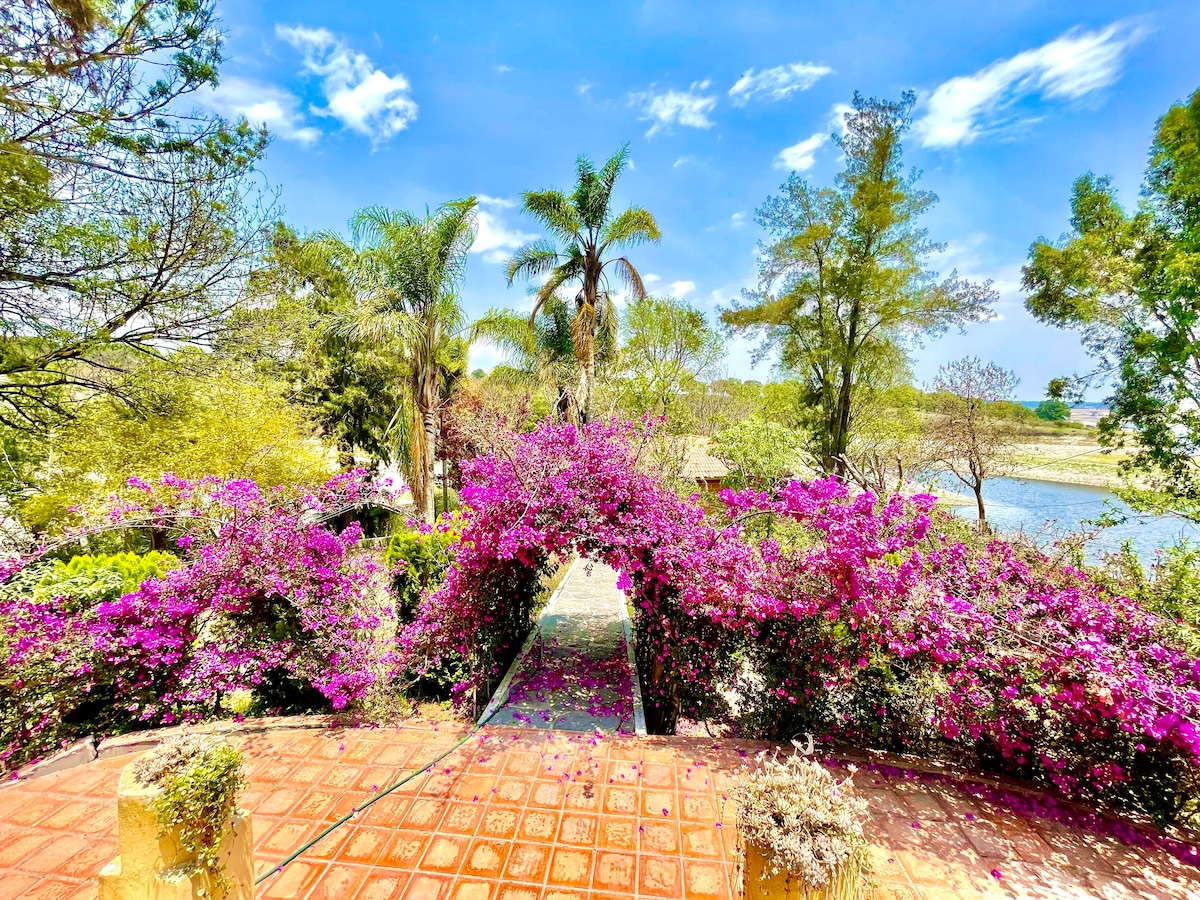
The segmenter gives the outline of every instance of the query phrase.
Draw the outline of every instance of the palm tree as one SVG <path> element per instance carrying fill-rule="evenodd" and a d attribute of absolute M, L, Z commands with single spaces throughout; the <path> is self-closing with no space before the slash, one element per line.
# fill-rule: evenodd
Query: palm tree
<path fill-rule="evenodd" d="M 419 513 L 426 523 L 435 520 L 434 461 L 440 400 L 449 371 L 461 365 L 461 339 L 455 336 L 464 323 L 458 293 L 475 233 L 475 197 L 444 204 L 423 216 L 372 206 L 357 213 L 350 222 L 356 307 L 340 326 L 348 334 L 394 347 L 405 363 L 408 372 L 404 403 L 393 418 L 393 423 L 408 423 L 408 444 L 400 448 L 400 461 L 411 486 Z"/>
<path fill-rule="evenodd" d="M 600 306 L 609 293 L 607 271 L 610 265 L 635 298 L 645 297 L 645 289 L 639 272 L 626 257 L 609 255 L 614 251 L 661 239 L 655 217 L 636 205 L 613 217 L 611 205 L 613 186 L 628 164 L 628 143 L 597 171 L 587 156 L 578 157 L 576 190 L 568 197 L 556 189 L 523 193 L 523 210 L 538 220 L 558 242 L 542 239 L 522 246 L 507 263 L 506 275 L 510 286 L 518 276 L 527 279 L 548 276 L 536 292 L 534 308 L 528 323 L 534 328 L 539 310 L 565 285 L 578 285 L 571 324 L 572 347 L 580 368 L 577 401 L 580 421 L 588 421 L 596 372 L 597 331 Z"/>
<path fill-rule="evenodd" d="M 559 293 L 543 302 L 531 327 L 525 315 L 509 310 L 491 310 L 471 327 L 471 340 L 484 339 L 505 352 L 515 381 L 527 388 L 546 390 L 559 420 L 578 423 L 579 409 L 576 393 L 581 369 L 574 346 L 571 309 Z M 597 370 L 616 362 L 619 319 L 610 296 L 605 292 L 600 295 L 596 317 L 595 353 Z"/>

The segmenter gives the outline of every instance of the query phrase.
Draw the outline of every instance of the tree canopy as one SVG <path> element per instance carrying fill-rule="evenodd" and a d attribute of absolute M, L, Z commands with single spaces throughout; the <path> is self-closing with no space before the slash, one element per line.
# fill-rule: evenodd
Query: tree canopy
<path fill-rule="evenodd" d="M 190 112 L 187 100 L 197 89 L 216 84 L 222 48 L 211 1 L 144 0 L 136 3 L 30 1 L 0 5 L 0 422 L 35 430 L 69 415 L 75 405 L 98 391 L 129 401 L 139 385 L 124 376 L 146 357 L 165 358 L 179 345 L 208 343 L 238 298 L 259 243 L 263 195 L 247 176 L 266 145 L 266 135 L 246 125 Z"/>
<path fill-rule="evenodd" d="M 852 111 L 845 115 L 846 134 L 832 136 L 847 161 L 833 187 L 817 188 L 793 172 L 779 194 L 756 211 L 756 221 L 770 233 L 771 243 L 762 246 L 758 289 L 744 291 L 745 304 L 736 303 L 721 316 L 730 328 L 761 335 L 760 357 L 779 349 L 783 368 L 803 379 L 817 419 L 813 430 L 822 469 L 844 477 L 848 473 L 845 455 L 856 420 L 855 411 L 863 392 L 893 387 L 896 373 L 904 369 L 906 347 L 923 337 L 990 317 L 995 294 L 989 283 L 976 284 L 951 275 L 940 282 L 926 260 L 943 247 L 931 241 L 918 219 L 937 201 L 935 195 L 917 188 L 918 172 L 903 172 L 901 139 L 910 126 L 915 95 L 909 92 L 896 102 L 854 97 Z"/>
<path fill-rule="evenodd" d="M 1141 473 L 1150 482 L 1150 490 L 1128 490 L 1125 498 L 1141 509 L 1168 509 L 1200 522 L 1200 333 L 1197 328 L 1200 305 L 1200 89 L 1186 103 L 1172 106 L 1158 122 L 1139 206 L 1132 214 L 1121 207 L 1110 179 L 1089 173 L 1073 184 L 1071 231 L 1058 241 L 1038 240 L 1032 247 L 1023 274 L 1027 308 L 1039 321 L 1078 331 L 1097 364 L 1094 371 L 1052 382 L 1051 395 L 1077 394 L 1086 386 L 1111 382 L 1116 386 L 1108 400 L 1109 412 L 1100 424 L 1100 440 L 1111 449 L 1135 441 L 1136 453 L 1122 464 L 1128 473 Z"/>

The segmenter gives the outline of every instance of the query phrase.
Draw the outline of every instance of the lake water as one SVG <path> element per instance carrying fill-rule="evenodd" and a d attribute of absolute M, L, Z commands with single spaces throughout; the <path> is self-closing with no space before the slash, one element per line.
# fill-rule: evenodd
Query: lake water
<path fill-rule="evenodd" d="M 1022 531 L 1046 541 L 1086 527 L 1085 521 L 1097 518 L 1109 508 L 1130 511 L 1114 494 L 1102 488 L 1011 478 L 994 478 L 984 482 L 984 497 L 989 523 L 1000 532 Z M 1174 543 L 1183 538 L 1200 542 L 1200 528 L 1171 517 L 1134 518 L 1124 524 L 1103 530 L 1087 549 L 1087 556 L 1093 560 L 1105 553 L 1117 551 L 1125 540 L 1130 540 L 1144 564 L 1152 563 L 1157 548 Z M 955 513 L 972 520 L 978 516 L 973 502 L 968 506 L 953 507 Z M 954 479 L 942 482 L 946 489 L 962 494 L 968 491 Z"/>

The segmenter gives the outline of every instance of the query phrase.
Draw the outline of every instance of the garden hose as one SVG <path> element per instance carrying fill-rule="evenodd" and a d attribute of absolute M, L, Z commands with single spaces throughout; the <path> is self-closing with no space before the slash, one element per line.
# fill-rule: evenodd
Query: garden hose
<path fill-rule="evenodd" d="M 280 873 L 290 863 L 334 831 L 366 810 L 376 802 L 398 789 L 420 775 L 430 773 L 433 767 L 460 748 L 494 717 L 504 705 L 499 703 L 494 710 L 476 724 L 459 740 L 435 758 L 415 769 L 359 807 L 339 819 L 294 851 L 282 861 L 254 880 L 257 886 L 273 875 Z"/>
<path fill-rule="evenodd" d="M 360 807 L 356 808 L 333 823 L 310 840 L 305 843 L 280 862 L 255 879 L 255 886 L 260 884 L 273 875 L 280 873 L 290 863 L 334 831 L 362 813 L 379 800 L 395 791 L 420 775 L 430 773 L 434 767 L 461 747 L 476 734 L 504 707 L 510 688 L 505 687 L 505 700 L 496 704 L 492 711 L 474 724 L 463 737 L 433 759 L 416 768 L 411 772 L 373 797 Z M 531 674 L 535 674 L 544 666 L 539 654 Z M 534 634 L 538 636 L 535 642 L 540 643 L 540 629 L 534 628 Z M 525 656 L 524 649 L 517 659 Z"/>

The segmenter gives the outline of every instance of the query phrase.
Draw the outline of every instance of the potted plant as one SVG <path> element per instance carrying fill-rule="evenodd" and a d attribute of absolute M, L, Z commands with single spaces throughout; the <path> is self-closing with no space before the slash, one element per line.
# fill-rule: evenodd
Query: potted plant
<path fill-rule="evenodd" d="M 867 846 L 863 831 L 868 803 L 855 794 L 850 777 L 840 779 L 822 765 L 797 754 L 782 759 L 762 754 L 759 768 L 747 774 L 730 794 L 736 806 L 736 823 L 745 851 L 744 891 L 749 900 L 857 900 L 862 896 L 866 882 Z"/>
<path fill-rule="evenodd" d="M 100 900 L 124 900 L 135 897 L 248 900 L 253 897 L 253 870 L 250 816 L 235 806 L 244 783 L 240 753 L 220 738 L 182 732 L 125 768 L 118 789 L 118 819 L 120 855 L 100 873 Z"/>

